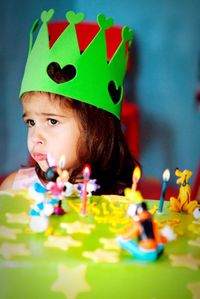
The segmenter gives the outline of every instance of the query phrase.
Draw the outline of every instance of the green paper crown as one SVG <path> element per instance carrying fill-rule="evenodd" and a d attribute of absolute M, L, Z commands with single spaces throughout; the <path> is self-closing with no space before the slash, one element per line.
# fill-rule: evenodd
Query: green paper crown
<path fill-rule="evenodd" d="M 81 54 L 76 29 L 76 25 L 82 22 L 85 14 L 81 13 L 76 14 L 72 11 L 66 12 L 66 18 L 69 23 L 54 44 L 50 48 L 49 39 L 48 23 L 54 14 L 54 9 L 48 11 L 43 11 L 41 15 L 42 24 L 36 39 L 33 44 L 33 34 L 39 23 L 38 18 L 33 25 L 30 34 L 30 41 L 28 57 L 22 82 L 20 93 L 20 98 L 25 92 L 34 91 L 41 91 L 50 92 L 81 101 L 105 110 L 120 118 L 122 100 L 123 96 L 123 85 L 128 59 L 128 49 L 131 43 L 133 32 L 125 25 L 121 31 L 121 40 L 115 52 L 110 61 L 107 61 L 107 48 L 105 31 L 113 26 L 113 19 L 106 19 L 102 13 L 97 16 L 97 21 L 99 28 L 97 33 L 85 50 Z M 64 79 L 59 80 L 60 76 Z"/>

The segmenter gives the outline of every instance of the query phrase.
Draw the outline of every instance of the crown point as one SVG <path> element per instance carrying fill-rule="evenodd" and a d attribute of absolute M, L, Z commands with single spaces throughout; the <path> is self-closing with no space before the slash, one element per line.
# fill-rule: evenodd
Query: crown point
<path fill-rule="evenodd" d="M 124 41 L 128 41 L 132 39 L 133 35 L 133 31 L 129 28 L 130 27 L 124 26 L 122 32 L 122 38 Z"/>
<path fill-rule="evenodd" d="M 36 29 L 37 28 L 39 23 L 39 19 L 36 19 L 33 24 L 31 28 L 30 33 L 33 33 Z"/>
<path fill-rule="evenodd" d="M 36 19 L 33 24 L 30 31 L 30 36 L 29 49 L 29 53 L 32 48 L 33 40 L 33 34 L 36 29 L 37 28 L 39 23 L 39 19 Z"/>
<path fill-rule="evenodd" d="M 97 20 L 98 24 L 100 27 L 101 28 L 105 30 L 110 28 L 110 26 L 111 28 L 114 22 L 112 18 L 107 18 L 107 20 L 104 14 L 100 14 L 97 16 Z"/>
<path fill-rule="evenodd" d="M 76 14 L 74 11 L 68 11 L 65 16 L 66 16 L 66 18 L 69 22 L 69 23 L 73 24 L 77 24 L 82 22 L 84 18 L 84 13 L 80 12 Z"/>
<path fill-rule="evenodd" d="M 41 14 L 41 19 L 43 23 L 45 23 L 49 22 L 49 21 L 52 17 L 54 14 L 54 9 L 51 9 L 47 11 L 45 9 Z"/>

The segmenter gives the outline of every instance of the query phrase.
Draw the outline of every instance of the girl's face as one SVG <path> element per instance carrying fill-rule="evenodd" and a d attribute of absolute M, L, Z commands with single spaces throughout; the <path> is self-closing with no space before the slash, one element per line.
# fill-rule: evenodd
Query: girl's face
<path fill-rule="evenodd" d="M 23 115 L 24 121 L 27 125 L 28 129 L 28 140 L 27 138 L 28 149 L 32 157 L 39 165 L 42 170 L 46 171 L 49 166 L 47 160 L 47 154 L 50 154 L 54 158 L 57 163 L 63 154 L 65 157 L 65 168 L 69 171 L 75 167 L 78 161 L 77 150 L 78 141 L 81 133 L 81 127 L 76 115 L 71 107 L 62 107 L 57 99 L 53 100 L 49 100 L 49 95 L 45 93 L 34 92 L 22 99 Z"/>

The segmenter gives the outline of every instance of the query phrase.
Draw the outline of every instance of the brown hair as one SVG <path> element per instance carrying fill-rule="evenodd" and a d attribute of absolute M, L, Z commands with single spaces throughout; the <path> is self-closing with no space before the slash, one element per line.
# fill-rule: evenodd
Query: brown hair
<path fill-rule="evenodd" d="M 101 186 L 100 193 L 122 193 L 125 186 L 131 186 L 132 180 L 132 173 L 135 166 L 138 163 L 131 155 L 125 140 L 121 127 L 120 121 L 114 116 L 108 112 L 90 105 L 77 101 L 73 101 L 73 107 L 75 104 L 76 113 L 77 113 L 83 127 L 83 138 L 85 138 L 84 142 L 87 150 L 82 158 L 83 161 L 91 165 L 92 171 L 92 177 L 97 179 L 98 184 Z M 122 188 L 122 191 L 118 190 Z"/>
<path fill-rule="evenodd" d="M 82 132 L 78 142 L 77 155 L 79 160 L 77 166 L 70 175 L 69 181 L 75 183 L 78 178 L 82 178 L 82 171 L 83 167 L 87 162 L 91 167 L 91 179 L 93 178 L 97 180 L 97 184 L 101 186 L 96 192 L 96 194 L 108 193 L 117 194 L 123 194 L 124 188 L 128 186 L 130 187 L 132 182 L 132 173 L 135 166 L 139 164 L 131 155 L 124 137 L 121 127 L 120 121 L 115 116 L 108 112 L 88 104 L 75 100 L 69 99 L 63 96 L 48 93 L 50 100 L 59 100 L 60 104 L 63 108 L 70 106 L 74 111 L 79 119 Z M 45 175 L 39 167 L 39 165 L 36 165 L 36 171 L 39 177 L 43 180 L 45 180 Z"/>

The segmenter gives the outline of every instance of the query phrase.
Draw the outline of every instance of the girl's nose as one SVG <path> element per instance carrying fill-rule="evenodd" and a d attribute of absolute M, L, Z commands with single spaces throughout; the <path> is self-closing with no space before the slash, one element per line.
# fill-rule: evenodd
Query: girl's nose
<path fill-rule="evenodd" d="M 32 142 L 36 143 L 43 144 L 45 140 L 44 134 L 40 128 L 36 128 L 36 126 L 32 132 L 31 136 Z"/>

